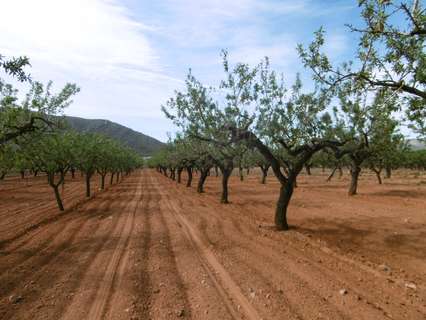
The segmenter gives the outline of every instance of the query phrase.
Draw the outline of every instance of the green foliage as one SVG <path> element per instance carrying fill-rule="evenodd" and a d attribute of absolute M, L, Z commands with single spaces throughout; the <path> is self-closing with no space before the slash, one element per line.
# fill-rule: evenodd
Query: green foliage
<path fill-rule="evenodd" d="M 39 82 L 32 82 L 30 89 L 23 101 L 18 103 L 17 92 L 11 85 L 3 85 L 0 89 L 0 146 L 10 141 L 20 144 L 25 142 L 33 137 L 36 137 L 41 133 L 56 127 L 58 127 L 58 117 L 53 117 L 59 114 L 72 102 L 71 97 L 79 92 L 79 88 L 74 84 L 68 84 L 56 94 L 51 93 L 52 81 L 45 86 Z"/>
<path fill-rule="evenodd" d="M 75 152 L 78 140 L 76 134 L 67 132 L 68 133 L 56 133 L 46 134 L 34 141 L 24 149 L 21 152 L 27 161 L 31 161 L 32 165 L 38 168 L 42 172 L 53 175 L 58 173 L 64 176 L 75 162 L 76 158 Z"/>
<path fill-rule="evenodd" d="M 426 110 L 426 54 L 425 50 L 426 24 L 426 14 L 419 1 L 415 0 L 411 6 L 404 2 L 375 0 L 363 0 L 358 2 L 362 10 L 363 26 L 359 27 L 348 25 L 349 30 L 359 34 L 359 40 L 357 48 L 357 54 L 353 61 L 345 62 L 337 68 L 322 51 L 324 43 L 324 31 L 321 29 L 315 33 L 315 38 L 307 48 L 299 45 L 298 50 L 304 65 L 312 70 L 314 79 L 329 89 L 334 90 L 349 82 L 359 89 L 367 89 L 387 88 L 393 91 L 404 101 L 403 108 L 409 120 L 413 121 L 412 127 L 421 134 L 426 134 L 425 128 Z"/>
<path fill-rule="evenodd" d="M 423 150 L 419 150 L 404 152 L 403 157 L 404 161 L 403 159 L 404 166 L 412 169 L 421 170 L 426 170 L 426 151 L 424 148 Z"/>
<path fill-rule="evenodd" d="M 29 75 L 25 72 L 24 68 L 30 65 L 28 57 L 6 58 L 4 55 L 3 57 L 0 53 L 0 68 L 5 72 L 11 76 L 16 78 L 20 81 L 26 81 L 30 79 Z M 0 78 L 0 88 L 2 85 L 2 81 Z"/>

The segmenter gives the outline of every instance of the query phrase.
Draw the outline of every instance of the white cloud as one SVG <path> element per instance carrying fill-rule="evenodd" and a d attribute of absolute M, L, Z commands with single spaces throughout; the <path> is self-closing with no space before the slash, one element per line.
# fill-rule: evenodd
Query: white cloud
<path fill-rule="evenodd" d="M 54 80 L 56 89 L 68 82 L 75 82 L 83 89 L 75 98 L 74 103 L 66 110 L 67 114 L 85 117 L 115 119 L 119 117 L 129 119 L 142 116 L 152 119 L 162 118 L 160 106 L 181 82 L 166 74 L 155 49 L 146 35 L 156 29 L 134 19 L 129 11 L 117 0 L 11 0 L 2 2 L 2 16 L 0 20 L 0 28 L 2 32 L 0 39 L 0 53 L 9 56 L 27 55 L 33 67 L 29 70 L 35 80 L 43 81 Z M 143 131 L 143 123 L 140 127 L 135 128 Z"/>
<path fill-rule="evenodd" d="M 0 43 L 0 49 L 7 54 L 24 54 L 37 61 L 47 63 L 52 66 L 66 70 L 78 71 L 79 75 L 89 77 L 95 73 L 102 75 L 113 72 L 112 68 L 124 63 L 151 70 L 160 70 L 158 60 L 147 39 L 142 32 L 148 27 L 131 19 L 126 9 L 114 1 L 90 0 L 15 0 L 2 3 L 2 11 L 8 14 L 2 14 L 0 25 L 2 32 Z"/>
<path fill-rule="evenodd" d="M 220 49 L 228 49 L 231 61 L 241 61 L 256 65 L 264 56 L 270 56 L 272 65 L 285 74 L 286 79 L 292 78 L 300 65 L 294 46 L 301 40 L 294 30 L 298 28 L 280 17 L 298 18 L 301 27 L 313 17 L 335 10 L 341 10 L 343 6 L 328 6 L 313 0 L 292 1 L 288 0 L 163 0 L 159 1 L 143 0 L 2 0 L 0 26 L 0 53 L 7 55 L 28 55 L 32 64 L 31 73 L 34 79 L 43 81 L 54 80 L 56 89 L 66 82 L 75 82 L 83 88 L 67 112 L 72 115 L 95 118 L 107 118 L 163 139 L 171 128 L 171 124 L 162 115 L 160 107 L 173 93 L 174 89 L 181 87 L 187 69 L 191 67 L 195 75 L 207 83 L 215 83 L 223 75 L 220 57 Z M 336 33 L 330 40 L 329 50 L 337 55 L 345 51 L 346 40 Z M 131 5 L 132 11 L 123 4 Z"/>

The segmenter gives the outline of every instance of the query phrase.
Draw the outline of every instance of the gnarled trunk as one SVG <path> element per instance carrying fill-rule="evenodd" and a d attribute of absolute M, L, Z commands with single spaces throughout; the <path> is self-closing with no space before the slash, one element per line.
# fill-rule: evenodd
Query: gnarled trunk
<path fill-rule="evenodd" d="M 188 180 L 187 181 L 186 187 L 191 187 L 192 181 L 192 168 L 190 167 L 185 168 L 187 169 Z"/>
<path fill-rule="evenodd" d="M 55 198 L 59 209 L 60 211 L 64 211 L 64 208 L 62 200 L 60 194 L 59 187 L 63 182 L 64 177 L 63 174 L 61 174 L 59 182 L 55 184 L 54 180 L 55 178 L 55 174 L 53 173 L 47 173 L 48 181 L 49 185 L 54 189 Z"/>
<path fill-rule="evenodd" d="M 371 169 L 375 174 L 378 181 L 378 184 L 382 184 L 381 173 L 382 169 L 377 169 L 373 167 Z"/>
<path fill-rule="evenodd" d="M 229 178 L 232 172 L 233 168 L 233 166 L 232 161 L 227 161 L 227 162 L 224 166 L 220 167 L 222 174 L 222 186 L 221 203 L 227 204 L 228 202 L 229 204 L 228 193 L 228 184 Z"/>
<path fill-rule="evenodd" d="M 104 190 L 105 186 L 105 178 L 106 174 L 101 174 L 101 190 Z"/>
<path fill-rule="evenodd" d="M 208 170 L 200 170 L 201 173 L 198 181 L 197 188 L 197 192 L 199 193 L 203 193 L 204 191 L 204 184 L 206 179 L 208 175 Z"/>
<path fill-rule="evenodd" d="M 58 207 L 60 211 L 64 211 L 64 207 L 62 201 L 59 190 L 59 186 L 54 185 L 56 186 L 52 186 L 54 190 L 55 198 L 57 202 Z"/>
<path fill-rule="evenodd" d="M 177 183 L 181 183 L 181 176 L 183 169 L 184 168 L 178 168 L 177 171 Z"/>
<path fill-rule="evenodd" d="M 311 175 L 311 166 L 307 164 L 306 163 L 305 167 L 307 175 Z"/>
<path fill-rule="evenodd" d="M 331 173 L 326 180 L 327 182 L 331 181 L 331 180 L 333 177 L 337 169 L 338 169 L 337 166 L 332 170 L 332 171 Z"/>
<path fill-rule="evenodd" d="M 266 180 L 268 172 L 269 166 L 260 166 L 260 168 L 262 172 L 261 184 L 265 184 L 266 182 Z"/>
<path fill-rule="evenodd" d="M 348 195 L 352 196 L 357 194 L 357 190 L 359 175 L 361 171 L 361 168 L 358 163 L 353 163 L 350 170 L 351 175 L 351 179 Z"/>
<path fill-rule="evenodd" d="M 243 168 L 241 167 L 239 167 L 239 173 L 240 181 L 244 181 L 244 179 Z"/>
<path fill-rule="evenodd" d="M 378 184 L 382 184 L 382 181 L 380 171 L 376 172 L 375 172 L 378 182 Z"/>
<path fill-rule="evenodd" d="M 294 187 L 294 183 L 295 183 L 294 179 L 289 179 L 286 183 L 281 185 L 280 190 L 279 198 L 277 202 L 275 214 L 275 225 L 278 230 L 288 230 L 289 228 L 287 220 L 287 209 L 291 199 L 293 193 Z"/>
<path fill-rule="evenodd" d="M 90 182 L 91 178 L 91 174 L 87 174 L 87 172 L 85 176 L 86 190 L 86 197 L 90 197 L 91 195 L 91 187 Z"/>

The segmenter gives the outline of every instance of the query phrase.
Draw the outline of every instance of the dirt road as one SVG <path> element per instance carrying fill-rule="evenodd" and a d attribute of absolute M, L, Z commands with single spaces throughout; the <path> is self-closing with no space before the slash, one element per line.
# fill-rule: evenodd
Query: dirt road
<path fill-rule="evenodd" d="M 7 219 L 0 221 L 0 227 L 7 230 L 9 240 L 0 245 L 0 319 L 256 319 L 426 319 L 426 296 L 424 270 L 415 275 L 416 267 L 423 267 L 422 260 L 415 257 L 404 264 L 398 249 L 394 254 L 395 265 L 378 267 L 367 252 L 363 260 L 356 253 L 348 254 L 338 246 L 329 245 L 329 239 L 315 233 L 311 224 L 288 232 L 275 232 L 265 217 L 272 221 L 271 212 L 273 205 L 255 205 L 256 192 L 272 192 L 274 185 L 261 186 L 249 180 L 243 183 L 251 190 L 231 195 L 232 205 L 220 205 L 217 200 L 218 188 L 214 179 L 206 186 L 210 194 L 197 195 L 194 190 L 175 183 L 153 171 L 145 170 L 136 173 L 65 214 L 15 235 L 5 224 L 10 223 Z M 379 247 L 376 252 L 387 258 L 386 247 Z M 7 215 L 2 206 L 0 214 Z"/>

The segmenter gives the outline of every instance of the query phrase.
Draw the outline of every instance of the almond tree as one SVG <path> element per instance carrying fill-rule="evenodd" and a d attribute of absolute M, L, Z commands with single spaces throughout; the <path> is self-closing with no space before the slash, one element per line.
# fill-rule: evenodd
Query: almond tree
<path fill-rule="evenodd" d="M 229 178 L 234 168 L 234 160 L 241 152 L 241 143 L 233 140 L 229 131 L 225 129 L 228 124 L 233 122 L 242 123 L 248 122 L 244 115 L 237 114 L 234 109 L 249 102 L 248 91 L 244 90 L 243 86 L 247 86 L 256 73 L 252 71 L 247 79 L 243 80 L 247 83 L 240 83 L 241 88 L 237 88 L 233 82 L 232 75 L 223 82 L 220 87 L 220 92 L 224 93 L 222 97 L 222 104 L 213 99 L 213 88 L 207 88 L 200 83 L 190 72 L 186 80 L 186 88 L 184 92 L 176 92 L 176 96 L 168 101 L 166 106 L 162 108 L 168 118 L 174 121 L 177 126 L 180 127 L 185 135 L 193 139 L 206 142 L 211 144 L 213 151 L 209 156 L 220 169 L 222 173 L 222 186 L 221 203 L 228 203 L 228 184 Z"/>
<path fill-rule="evenodd" d="M 45 87 L 41 82 L 31 82 L 31 87 L 25 98 L 22 102 L 18 102 L 17 90 L 8 84 L 0 84 L 0 146 L 10 141 L 19 142 L 19 138 L 39 134 L 53 128 L 57 128 L 59 118 L 55 117 L 61 113 L 63 109 L 72 103 L 71 97 L 79 92 L 79 88 L 74 84 L 67 84 L 59 93 L 55 94 L 51 93 L 52 82 L 49 82 Z"/>
<path fill-rule="evenodd" d="M 402 134 L 395 133 L 393 128 L 391 126 L 383 129 L 383 134 L 376 137 L 380 139 L 373 142 L 373 148 L 371 157 L 367 161 L 367 165 L 376 175 L 378 183 L 382 184 L 381 172 L 385 168 L 385 178 L 391 178 L 391 174 L 392 170 L 400 166 L 404 152 L 409 150 Z M 387 131 L 391 130 L 391 132 Z"/>
<path fill-rule="evenodd" d="M 299 53 L 305 65 L 313 71 L 314 78 L 328 88 L 335 89 L 343 83 L 352 82 L 360 88 L 367 89 L 378 89 L 383 88 L 392 90 L 407 102 L 403 106 L 409 120 L 413 120 L 413 126 L 421 135 L 426 135 L 426 54 L 425 50 L 426 38 L 426 12 L 422 5 L 421 1 L 414 0 L 409 3 L 407 1 L 357 0 L 362 10 L 361 15 L 364 24 L 360 26 L 347 25 L 350 31 L 359 35 L 359 40 L 357 46 L 357 53 L 353 60 L 346 62 L 339 66 L 334 65 L 327 55 L 321 51 L 325 42 L 323 29 L 321 29 L 315 33 L 315 40 L 306 48 L 299 46 Z"/>
<path fill-rule="evenodd" d="M 13 169 L 15 164 L 16 154 L 15 150 L 13 150 L 17 147 L 10 143 L 8 144 L 3 145 L 3 150 L 0 154 L 0 180 L 3 180 L 9 171 Z"/>
<path fill-rule="evenodd" d="M 361 92 L 356 88 L 354 92 L 352 86 L 345 86 L 339 92 L 340 109 L 335 109 L 334 114 L 339 125 L 340 129 L 338 134 L 351 141 L 336 152 L 338 158 L 346 155 L 349 159 L 351 178 L 348 194 L 353 195 L 357 194 L 358 181 L 363 165 L 368 159 L 379 156 L 382 151 L 386 148 L 390 148 L 391 141 L 396 138 L 398 127 L 398 122 L 394 119 L 392 115 L 398 108 L 397 97 L 388 90 L 382 89 L 377 91 L 371 102 L 369 100 L 368 92 Z"/>
<path fill-rule="evenodd" d="M 260 151 L 255 150 L 252 152 L 253 156 L 253 161 L 255 165 L 255 166 L 259 167 L 262 173 L 260 183 L 265 185 L 268 172 L 271 166 L 270 162 L 267 161 L 259 152 Z"/>
<path fill-rule="evenodd" d="M 344 144 L 336 139 L 331 129 L 332 123 L 321 116 L 329 102 L 328 96 L 322 92 L 302 93 L 302 86 L 299 78 L 288 94 L 281 79 L 271 70 L 267 59 L 257 67 L 251 68 L 246 64 L 237 64 L 231 69 L 225 52 L 223 58 L 223 64 L 225 72 L 225 79 L 216 91 L 223 92 L 221 101 L 223 105 L 213 99 L 213 91 L 207 89 L 190 74 L 187 80 L 187 89 L 185 93 L 177 93 L 176 98 L 170 100 L 165 114 L 170 118 L 189 135 L 197 139 L 209 142 L 216 146 L 223 157 L 222 161 L 217 161 L 223 173 L 223 195 L 226 191 L 225 185 L 236 155 L 235 150 L 243 144 L 258 151 L 272 167 L 274 173 L 281 185 L 275 216 L 275 224 L 279 230 L 288 230 L 287 215 L 287 208 L 292 196 L 298 174 L 315 153 L 325 148 L 335 148 Z"/>
<path fill-rule="evenodd" d="M 78 134 L 78 142 L 74 150 L 76 162 L 76 167 L 83 173 L 85 177 L 86 191 L 86 197 L 91 197 L 91 178 L 96 172 L 98 165 L 99 159 L 101 158 L 100 151 L 103 138 L 101 136 L 94 134 Z"/>
<path fill-rule="evenodd" d="M 259 66 L 259 77 L 254 89 L 256 90 L 255 99 L 257 116 L 252 125 L 244 127 L 232 126 L 228 127 L 236 141 L 244 140 L 248 145 L 257 149 L 271 166 L 274 174 L 281 184 L 280 193 L 275 212 L 275 225 L 280 230 L 288 230 L 287 215 L 287 209 L 293 193 L 297 177 L 305 165 L 315 153 L 326 148 L 335 148 L 344 144 L 342 141 L 336 140 L 331 129 L 331 123 L 321 116 L 329 102 L 328 97 L 323 92 L 302 93 L 302 84 L 298 78 L 289 92 L 285 89 L 282 79 L 278 77 L 276 73 L 270 70 L 268 59 Z M 235 67 L 234 72 L 239 73 L 241 68 Z"/>
<path fill-rule="evenodd" d="M 99 145 L 97 162 L 96 165 L 96 171 L 101 177 L 101 184 L 100 189 L 104 191 L 105 185 L 105 178 L 108 173 L 112 171 L 114 166 L 115 160 L 115 154 L 120 152 L 119 146 L 113 141 L 105 137 L 99 137 L 98 140 Z"/>
<path fill-rule="evenodd" d="M 59 190 L 59 187 L 64 184 L 66 174 L 75 160 L 74 153 L 77 138 L 75 134 L 71 133 L 49 133 L 51 134 L 46 134 L 26 147 L 25 152 L 26 156 L 41 170 L 39 171 L 46 173 L 49 185 L 53 188 L 58 207 L 60 211 L 65 211 Z"/>
<path fill-rule="evenodd" d="M 404 164 L 409 168 L 419 170 L 426 170 L 426 150 L 425 149 L 421 150 L 412 150 L 404 153 Z"/>

